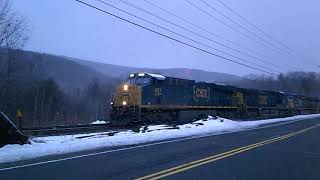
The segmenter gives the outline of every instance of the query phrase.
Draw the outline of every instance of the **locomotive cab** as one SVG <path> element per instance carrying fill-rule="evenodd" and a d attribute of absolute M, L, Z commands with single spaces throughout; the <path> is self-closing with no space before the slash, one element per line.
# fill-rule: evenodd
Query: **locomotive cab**
<path fill-rule="evenodd" d="M 152 77 L 149 76 L 144 73 L 141 73 L 137 74 L 130 74 L 130 76 L 126 83 L 126 84 L 138 86 L 145 86 L 151 83 L 152 81 Z"/>
<path fill-rule="evenodd" d="M 140 112 L 143 88 L 153 84 L 157 84 L 157 81 L 165 78 L 164 76 L 155 74 L 147 73 L 134 73 L 129 76 L 128 80 L 117 87 L 115 92 L 111 99 L 111 120 L 114 124 L 118 124 L 122 122 L 125 124 L 130 120 L 130 122 L 139 121 L 140 119 Z"/>

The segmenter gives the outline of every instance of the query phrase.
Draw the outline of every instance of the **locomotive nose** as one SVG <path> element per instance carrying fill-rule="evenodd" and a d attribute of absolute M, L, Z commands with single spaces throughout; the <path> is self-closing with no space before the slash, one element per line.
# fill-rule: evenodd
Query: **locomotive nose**
<path fill-rule="evenodd" d="M 119 86 L 118 86 L 112 99 L 112 106 L 115 107 L 132 107 L 136 106 L 140 104 L 140 98 L 141 94 L 140 89 L 138 86 L 126 83 Z"/>

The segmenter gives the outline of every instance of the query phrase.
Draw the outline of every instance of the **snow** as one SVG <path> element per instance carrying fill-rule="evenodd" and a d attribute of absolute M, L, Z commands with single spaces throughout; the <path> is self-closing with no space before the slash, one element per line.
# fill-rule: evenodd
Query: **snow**
<path fill-rule="evenodd" d="M 214 84 L 223 86 L 227 86 L 225 84 L 214 82 Z"/>
<path fill-rule="evenodd" d="M 158 74 L 148 73 L 144 73 L 147 74 L 159 80 L 164 80 L 166 77 L 162 75 Z"/>
<path fill-rule="evenodd" d="M 105 121 L 99 120 L 97 120 L 91 123 L 92 124 L 107 124 L 107 122 Z"/>
<path fill-rule="evenodd" d="M 306 120 L 311 118 L 320 117 L 320 114 L 315 114 L 311 115 L 302 115 L 291 117 L 262 120 L 250 121 L 234 121 L 218 117 L 214 117 L 210 116 L 206 119 L 200 120 L 195 122 L 174 127 L 166 125 L 159 125 L 145 126 L 140 128 L 139 132 L 135 132 L 131 130 L 124 131 L 115 133 L 115 131 L 85 134 L 71 135 L 58 136 L 38 137 L 34 137 L 30 139 L 31 144 L 19 145 L 7 145 L 1 148 L 0 149 L 0 163 L 17 161 L 55 154 L 62 154 L 105 147 L 119 146 L 126 145 L 131 145 L 175 138 L 180 138 L 216 134 L 230 132 L 242 131 L 253 128 L 257 128 L 263 125 L 279 122 L 289 121 Z"/>

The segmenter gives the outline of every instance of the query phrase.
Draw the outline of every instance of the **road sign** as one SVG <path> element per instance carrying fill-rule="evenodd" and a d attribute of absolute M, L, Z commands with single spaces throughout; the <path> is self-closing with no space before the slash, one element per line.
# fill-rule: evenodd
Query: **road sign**
<path fill-rule="evenodd" d="M 21 109 L 18 109 L 16 115 L 17 118 L 22 118 L 22 116 L 23 116 L 21 111 L 19 110 Z"/>

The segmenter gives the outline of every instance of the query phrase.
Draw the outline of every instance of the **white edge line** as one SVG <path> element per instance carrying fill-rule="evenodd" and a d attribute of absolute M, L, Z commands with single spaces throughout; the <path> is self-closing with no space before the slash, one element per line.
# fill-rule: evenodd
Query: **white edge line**
<path fill-rule="evenodd" d="M 296 122 L 298 121 L 307 120 L 313 119 L 314 118 L 307 119 L 301 118 L 303 119 L 299 119 L 286 122 L 268 126 L 259 127 L 253 128 L 249 128 L 242 130 L 236 131 L 222 132 L 204 135 L 201 135 L 184 138 L 180 138 L 178 139 L 165 141 L 154 143 L 147 144 L 129 147 L 111 150 L 94 153 L 84 154 L 85 155 L 72 156 L 67 158 L 63 158 L 52 160 L 39 162 L 16 166 L 9 167 L 5 168 L 1 168 L 0 171 L 3 171 L 15 169 L 29 167 L 33 166 L 46 164 L 63 161 L 87 157 L 104 154 L 121 151 L 145 147 L 158 145 L 182 141 L 207 137 L 225 134 L 229 134 L 238 132 L 242 132 L 254 130 L 262 129 L 279 126 Z"/>

